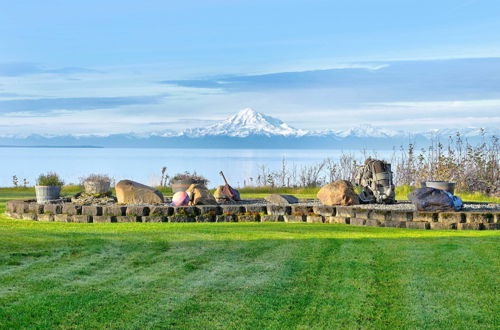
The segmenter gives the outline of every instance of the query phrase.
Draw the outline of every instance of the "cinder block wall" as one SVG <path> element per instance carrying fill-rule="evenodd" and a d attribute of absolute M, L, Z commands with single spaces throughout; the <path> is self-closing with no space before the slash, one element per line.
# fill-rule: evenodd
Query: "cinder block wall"
<path fill-rule="evenodd" d="M 218 205 L 175 207 L 160 205 L 118 205 L 100 206 L 96 205 L 82 206 L 70 203 L 38 204 L 33 199 L 8 201 L 6 207 L 6 215 L 16 219 L 22 219 L 36 221 L 46 221 L 90 223 L 137 222 L 297 222 L 336 224 L 344 224 L 360 226 L 424 229 L 492 230 L 500 230 L 500 212 L 429 212 L 389 211 L 351 206 L 327 206 L 310 203 L 302 203 L 289 206 L 255 204 L 239 205 Z"/>

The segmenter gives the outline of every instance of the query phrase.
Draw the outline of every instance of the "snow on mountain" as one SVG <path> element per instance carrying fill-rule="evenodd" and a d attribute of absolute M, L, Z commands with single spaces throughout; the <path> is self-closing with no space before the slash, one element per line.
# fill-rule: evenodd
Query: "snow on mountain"
<path fill-rule="evenodd" d="M 393 130 L 374 127 L 371 125 L 367 124 L 365 125 L 361 125 L 354 127 L 342 130 L 335 130 L 331 132 L 339 137 L 345 138 L 352 137 L 372 137 L 383 138 L 399 136 L 405 134 L 402 132 Z"/>
<path fill-rule="evenodd" d="M 468 137 L 479 137 L 483 135 L 488 136 L 500 136 L 500 129 L 491 127 L 487 128 L 470 127 L 466 128 L 455 129 L 451 128 L 441 129 L 431 129 L 420 133 L 428 138 L 432 138 L 438 136 L 456 136 L 457 132 L 460 132 L 460 136 L 467 138 Z"/>
<path fill-rule="evenodd" d="M 203 128 L 190 129 L 183 132 L 184 135 L 192 137 L 215 136 L 246 137 L 253 135 L 278 136 L 304 136 L 309 132 L 305 130 L 296 129 L 276 118 L 262 114 L 250 108 L 247 108 L 240 111 L 236 114 L 219 123 Z"/>

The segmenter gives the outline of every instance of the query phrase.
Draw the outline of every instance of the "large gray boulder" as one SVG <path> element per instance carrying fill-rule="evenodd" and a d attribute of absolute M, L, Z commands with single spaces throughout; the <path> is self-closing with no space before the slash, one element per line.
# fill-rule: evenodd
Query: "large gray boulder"
<path fill-rule="evenodd" d="M 291 195 L 276 194 L 272 194 L 265 197 L 266 201 L 272 204 L 279 205 L 288 205 L 298 203 L 299 201 L 295 196 Z"/>
<path fill-rule="evenodd" d="M 457 197 L 446 191 L 438 189 L 427 187 L 423 187 L 415 190 L 408 195 L 409 200 L 414 204 L 417 211 L 457 211 L 461 209 L 463 204 L 460 198 Z"/>
<path fill-rule="evenodd" d="M 158 204 L 164 202 L 164 198 L 161 192 L 153 188 L 131 180 L 121 180 L 115 186 L 118 203 L 123 204 Z"/>
<path fill-rule="evenodd" d="M 359 204 L 359 198 L 355 192 L 352 184 L 348 181 L 343 180 L 339 180 L 323 186 L 317 194 L 317 197 L 323 205 L 333 206 L 334 205 L 341 205 L 346 206 Z"/>

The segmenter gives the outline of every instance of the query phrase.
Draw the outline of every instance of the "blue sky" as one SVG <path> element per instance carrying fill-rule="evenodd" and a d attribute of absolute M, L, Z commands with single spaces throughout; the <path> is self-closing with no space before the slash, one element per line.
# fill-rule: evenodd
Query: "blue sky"
<path fill-rule="evenodd" d="M 50 134 L 97 134 L 175 130 L 212 123 L 246 107 L 278 117 L 298 128 L 313 129 L 337 129 L 370 122 L 376 126 L 412 130 L 434 127 L 500 126 L 500 110 L 500 3 L 496 1 L 237 1 L 24 1 L 0 1 L 0 135 L 37 133 Z"/>

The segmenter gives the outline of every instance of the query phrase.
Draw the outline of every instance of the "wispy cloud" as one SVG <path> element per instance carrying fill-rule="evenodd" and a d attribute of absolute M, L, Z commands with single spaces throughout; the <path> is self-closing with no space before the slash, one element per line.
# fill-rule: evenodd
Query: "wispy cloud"
<path fill-rule="evenodd" d="M 86 97 L 64 98 L 48 98 L 26 99 L 4 100 L 0 102 L 0 113 L 17 113 L 44 112 L 58 110 L 88 110 L 112 108 L 131 105 L 141 105 L 158 104 L 165 95 L 154 95 L 152 96 L 140 96 L 118 97 Z"/>
<path fill-rule="evenodd" d="M 229 93 L 234 92 L 247 92 L 279 90 L 318 89 L 331 89 L 331 96 L 339 100 L 348 100 L 364 102 L 403 101 L 432 101 L 456 99 L 481 99 L 498 98 L 500 94 L 500 58 L 476 58 L 474 59 L 460 59 L 417 61 L 402 61 L 386 63 L 374 69 L 362 67 L 352 67 L 296 72 L 285 72 L 257 75 L 219 76 L 209 78 L 185 80 L 165 80 L 160 83 L 185 87 L 223 90 Z"/>
<path fill-rule="evenodd" d="M 52 68 L 46 67 L 37 63 L 27 62 L 5 62 L 0 64 L 0 76 L 10 77 L 14 77 L 27 75 L 38 74 L 61 74 L 65 75 L 69 74 L 86 73 L 103 73 L 97 70 L 87 68 L 79 67 L 70 67 Z"/>

